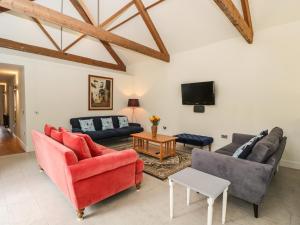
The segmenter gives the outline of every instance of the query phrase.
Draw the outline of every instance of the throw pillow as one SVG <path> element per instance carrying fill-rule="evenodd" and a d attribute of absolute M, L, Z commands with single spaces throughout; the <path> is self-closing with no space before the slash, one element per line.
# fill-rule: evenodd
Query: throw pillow
<path fill-rule="evenodd" d="M 63 127 L 59 127 L 58 131 L 59 130 L 61 132 L 69 132 L 69 130 Z"/>
<path fill-rule="evenodd" d="M 59 142 L 59 143 L 63 143 L 63 132 L 58 131 L 54 129 L 52 129 L 51 132 L 51 138 Z"/>
<path fill-rule="evenodd" d="M 63 135 L 63 144 L 67 147 L 71 149 L 76 155 L 79 161 L 80 160 L 87 159 L 87 158 L 91 158 L 91 154 L 89 150 L 89 148 L 84 138 L 72 133 L 68 132 L 64 132 Z"/>
<path fill-rule="evenodd" d="M 94 126 L 93 119 L 88 119 L 86 120 L 79 120 L 80 125 L 81 129 L 83 132 L 90 131 L 96 131 Z"/>
<path fill-rule="evenodd" d="M 98 156 L 102 155 L 102 152 L 100 148 L 98 148 L 97 144 L 93 141 L 89 135 L 80 133 L 75 133 L 76 135 L 84 138 L 88 146 L 92 157 Z"/>
<path fill-rule="evenodd" d="M 121 128 L 130 126 L 129 125 L 128 118 L 124 116 L 122 117 L 118 117 L 119 123 L 119 127 Z"/>
<path fill-rule="evenodd" d="M 45 136 L 46 135 L 50 137 L 51 136 L 51 132 L 54 128 L 55 131 L 57 129 L 53 126 L 49 124 L 45 124 L 44 129 Z"/>
<path fill-rule="evenodd" d="M 259 140 L 259 138 L 262 136 L 255 136 L 246 143 L 241 146 L 234 152 L 233 157 L 236 158 L 246 159 L 247 157 L 251 152 L 254 146 Z"/>
<path fill-rule="evenodd" d="M 113 122 L 111 117 L 107 118 L 101 118 L 102 126 L 102 130 L 114 129 Z"/>

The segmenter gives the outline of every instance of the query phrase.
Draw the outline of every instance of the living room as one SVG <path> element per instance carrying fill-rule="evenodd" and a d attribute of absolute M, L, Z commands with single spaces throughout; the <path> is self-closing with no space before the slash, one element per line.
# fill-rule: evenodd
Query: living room
<path fill-rule="evenodd" d="M 296 103 L 300 96 L 298 89 L 300 67 L 297 60 L 300 50 L 298 42 L 300 35 L 299 2 L 291 0 L 284 2 L 249 2 L 254 34 L 253 43 L 249 44 L 216 3 L 221 1 L 201 1 L 191 0 L 188 4 L 177 0 L 162 1 L 146 9 L 170 56 L 170 60 L 160 60 L 118 46 L 112 45 L 127 69 L 117 60 L 117 66 L 112 66 L 114 59 L 98 42 L 97 47 L 92 39 L 84 38 L 73 46 L 71 54 L 77 54 L 81 57 L 90 57 L 106 68 L 84 64 L 91 61 L 81 58 L 82 63 L 66 58 L 56 58 L 40 55 L 36 52 L 17 49 L 16 45 L 8 46 L 4 39 L 54 49 L 53 45 L 37 25 L 25 13 L 20 13 L 21 1 L 2 0 L 0 6 L 8 9 L 0 14 L 1 28 L 0 68 L 20 68 L 24 80 L 24 116 L 21 120 L 24 124 L 18 138 L 26 153 L 0 156 L 0 183 L 3 188 L 3 194 L 0 198 L 0 224 L 7 224 L 109 224 L 207 224 L 208 220 L 208 203 L 201 190 L 190 192 L 190 207 L 186 206 L 186 190 L 179 184 L 175 183 L 174 196 L 174 216 L 170 219 L 169 177 L 191 166 L 192 150 L 198 146 L 177 142 L 176 151 L 188 152 L 188 162 L 180 169 L 169 170 L 159 178 L 159 166 L 164 166 L 164 170 L 174 162 L 171 157 L 161 160 L 141 153 L 137 154 L 144 162 L 144 177 L 138 192 L 133 187 L 86 207 L 82 221 L 77 222 L 75 209 L 48 172 L 39 173 L 39 163 L 35 157 L 36 146 L 32 143 L 32 130 L 43 133 L 45 124 L 72 130 L 70 119 L 75 118 L 119 115 L 128 117 L 128 123 L 139 123 L 143 129 L 151 134 L 151 123 L 148 118 L 153 115 L 159 116 L 158 135 L 172 136 L 183 133 L 212 137 L 211 152 L 204 146 L 200 154 L 210 154 L 232 142 L 232 134 L 237 133 L 256 135 L 265 130 L 270 133 L 274 127 L 281 127 L 287 140 L 279 170 L 270 182 L 259 207 L 258 219 L 253 216 L 253 203 L 232 195 L 233 180 L 229 186 L 227 206 L 226 224 L 300 224 L 299 197 L 300 154 L 298 148 L 300 142 L 298 138 L 299 108 Z M 181 84 L 214 81 L 214 105 L 205 105 L 202 113 L 194 113 L 194 106 L 182 104 Z M 134 2 L 117 0 L 115 4 L 104 0 L 85 1 L 95 20 L 102 22 L 127 4 L 129 9 L 108 28 L 112 28 L 136 12 Z M 116 28 L 116 34 L 157 50 L 156 43 L 139 15 Z M 90 110 L 91 93 L 89 75 L 112 80 L 111 107 L 99 110 Z M 38 18 L 60 48 L 65 48 L 82 34 L 69 31 L 70 27 L 62 28 Z M 81 19 L 68 1 L 55 0 L 51 3 L 44 1 L 34 1 L 28 4 L 40 5 L 61 12 L 62 4 L 67 15 Z M 121 139 L 113 139 L 98 143 L 109 148 L 133 148 L 132 137 Z M 214 203 L 213 224 L 221 224 L 222 198 L 222 194 Z M 128 99 L 139 99 L 139 107 L 131 108 Z M 241 1 L 234 1 L 238 9 L 242 12 Z M 145 6 L 149 6 L 156 1 L 145 1 Z M 146 171 L 149 164 L 153 165 L 150 172 Z M 108 65 L 97 61 L 109 61 Z M 0 140 L 0 147 L 5 148 Z M 57 52 L 56 56 L 63 57 Z"/>

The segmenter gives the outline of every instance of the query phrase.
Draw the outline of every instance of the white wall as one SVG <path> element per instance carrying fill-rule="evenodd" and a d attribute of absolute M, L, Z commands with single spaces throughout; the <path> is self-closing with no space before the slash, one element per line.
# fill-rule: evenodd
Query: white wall
<path fill-rule="evenodd" d="M 133 77 L 128 74 L 113 72 L 83 65 L 59 60 L 55 60 L 44 57 L 40 57 L 8 50 L 0 49 L 0 63 L 16 64 L 24 66 L 25 96 L 26 132 L 25 134 L 26 138 L 27 151 L 33 151 L 31 139 L 31 129 L 42 130 L 45 123 L 49 123 L 58 126 L 62 126 L 70 128 L 69 119 L 73 117 L 86 116 L 121 113 L 127 114 L 128 110 L 126 108 L 128 97 L 132 94 L 133 84 Z M 88 111 L 88 74 L 112 77 L 114 78 L 114 111 Z"/>
<path fill-rule="evenodd" d="M 140 96 L 143 108 L 139 112 L 139 121 L 143 121 L 149 130 L 150 124 L 147 119 L 150 114 L 159 114 L 162 119 L 160 128 L 167 126 L 165 133 L 174 134 L 181 132 L 190 132 L 214 137 L 214 150 L 230 142 L 232 132 L 238 132 L 255 134 L 264 129 L 279 126 L 283 128 L 288 139 L 288 143 L 284 156 L 284 165 L 300 168 L 300 153 L 299 149 L 300 143 L 300 108 L 299 104 L 300 94 L 300 68 L 299 61 L 300 47 L 299 43 L 300 33 L 300 22 L 297 22 L 271 28 L 255 33 L 254 45 L 248 45 L 241 37 L 227 40 L 191 51 L 185 52 L 171 56 L 171 63 L 167 64 L 151 60 L 131 66 L 128 70 L 135 75 L 135 89 L 138 96 Z M 180 84 L 186 82 L 212 81 L 216 83 L 216 106 L 207 106 L 204 114 L 193 113 L 193 106 L 182 106 Z M 219 138 L 222 133 L 229 136 L 228 140 Z"/>

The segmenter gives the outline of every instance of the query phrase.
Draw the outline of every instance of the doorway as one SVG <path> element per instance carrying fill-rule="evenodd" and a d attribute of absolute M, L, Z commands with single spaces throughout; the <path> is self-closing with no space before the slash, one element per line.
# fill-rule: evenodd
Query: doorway
<path fill-rule="evenodd" d="M 25 116 L 25 91 L 23 67 L 15 65 L 5 64 L 0 63 L 0 156 L 25 152 L 26 141 L 25 130 L 26 125 Z"/>

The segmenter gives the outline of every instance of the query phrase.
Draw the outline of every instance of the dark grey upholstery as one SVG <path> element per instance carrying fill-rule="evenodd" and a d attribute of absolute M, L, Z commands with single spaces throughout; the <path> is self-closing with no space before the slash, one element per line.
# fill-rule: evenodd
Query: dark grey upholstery
<path fill-rule="evenodd" d="M 230 181 L 229 193 L 236 197 L 257 205 L 261 203 L 269 185 L 271 180 L 275 173 L 277 167 L 282 156 L 286 143 L 287 138 L 282 136 L 282 129 L 278 128 L 274 128 L 265 138 L 260 141 L 263 143 L 268 143 L 270 147 L 270 141 L 276 148 L 268 158 L 262 163 L 241 159 L 233 158 L 232 156 L 235 150 L 240 146 L 251 139 L 254 136 L 250 135 L 238 134 L 233 134 L 232 143 L 214 152 L 208 152 L 198 149 L 194 149 L 192 152 L 192 167 L 199 170 Z M 259 144 L 257 143 L 254 148 Z"/>
<path fill-rule="evenodd" d="M 118 138 L 129 137 L 131 134 L 136 133 L 142 132 L 144 130 L 139 123 L 129 123 L 129 126 L 127 127 L 120 128 L 119 123 L 118 117 L 125 117 L 120 115 L 118 116 L 104 116 L 88 117 L 74 118 L 70 119 L 70 122 L 72 126 L 72 132 L 88 134 L 94 141 L 101 144 L 103 140 L 113 138 Z M 79 121 L 81 119 L 93 119 L 93 121 L 96 131 L 89 131 L 83 132 L 81 129 Z M 101 118 L 112 118 L 114 129 L 102 130 L 102 125 Z"/>

